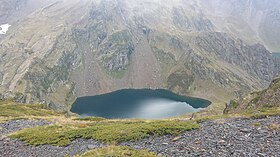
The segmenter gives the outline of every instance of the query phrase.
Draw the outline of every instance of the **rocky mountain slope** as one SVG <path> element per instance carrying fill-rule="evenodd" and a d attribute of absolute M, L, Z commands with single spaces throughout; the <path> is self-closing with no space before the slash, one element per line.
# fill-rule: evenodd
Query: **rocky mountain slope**
<path fill-rule="evenodd" d="M 272 7 L 271 11 L 275 9 L 275 16 L 267 13 L 262 19 L 273 21 L 273 26 L 261 26 L 268 22 L 253 21 L 253 15 L 258 15 L 267 12 L 266 8 L 258 8 L 262 5 L 250 0 L 243 6 L 243 2 L 231 1 L 223 2 L 216 0 L 212 2 L 201 0 L 184 1 L 180 0 L 172 1 L 147 0 L 142 1 L 134 0 L 35 0 L 18 0 L 8 1 L 2 0 L 0 4 L 0 20 L 12 25 L 6 35 L 0 36 L 0 92 L 3 98 L 11 96 L 21 101 L 31 103 L 45 100 L 52 107 L 59 110 L 63 110 L 79 96 L 86 96 L 104 93 L 124 88 L 165 88 L 181 94 L 196 96 L 216 101 L 226 101 L 236 96 L 252 90 L 258 90 L 266 87 L 273 78 L 279 71 L 279 63 L 274 59 L 266 48 L 271 50 L 278 49 L 275 44 L 279 38 L 277 9 L 278 1 L 261 0 L 267 8 Z M 235 3 L 233 9 L 240 14 L 236 14 L 225 9 Z M 247 10 L 253 10 L 250 14 Z M 260 14 L 254 14 L 256 10 Z M 242 10 L 238 11 L 242 5 Z"/>
<path fill-rule="evenodd" d="M 276 0 L 242 0 L 244 1 L 236 0 L 230 0 L 226 1 L 220 0 L 213 0 L 209 1 L 207 0 L 203 0 L 203 6 L 208 10 L 207 14 L 210 19 L 215 22 L 217 27 L 222 31 L 226 31 L 233 35 L 238 35 L 238 37 L 249 42 L 262 42 L 270 51 L 277 52 L 279 51 L 279 44 L 280 16 L 280 2 Z"/>
<path fill-rule="evenodd" d="M 239 100 L 232 100 L 230 104 L 227 107 L 225 111 L 230 113 L 234 113 L 246 110 L 252 110 L 264 108 L 271 108 L 280 107 L 280 78 L 276 78 L 278 79 L 274 79 L 268 88 L 264 90 L 258 92 L 254 92 L 247 95 L 246 97 Z"/>

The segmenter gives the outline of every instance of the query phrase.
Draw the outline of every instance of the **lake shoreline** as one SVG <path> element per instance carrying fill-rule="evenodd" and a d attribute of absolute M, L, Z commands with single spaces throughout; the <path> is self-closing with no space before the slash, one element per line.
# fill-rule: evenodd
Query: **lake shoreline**
<path fill-rule="evenodd" d="M 83 117 L 91 116 L 100 117 L 111 119 L 117 118 L 118 119 L 136 118 L 145 119 L 162 119 L 182 115 L 186 113 L 190 113 L 197 112 L 204 108 L 208 107 L 212 103 L 208 100 L 198 98 L 179 95 L 167 90 L 161 89 L 123 89 L 104 94 L 94 96 L 90 96 L 82 97 L 78 98 L 72 106 L 71 112 L 75 113 Z"/>

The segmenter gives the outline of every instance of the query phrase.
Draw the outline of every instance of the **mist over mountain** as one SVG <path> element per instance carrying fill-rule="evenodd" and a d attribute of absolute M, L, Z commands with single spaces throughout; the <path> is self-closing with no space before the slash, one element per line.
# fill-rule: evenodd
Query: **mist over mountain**
<path fill-rule="evenodd" d="M 232 98 L 254 90 L 265 89 L 279 72 L 279 60 L 273 58 L 270 52 L 280 52 L 280 1 L 274 0 L 192 0 L 188 1 L 180 0 L 169 1 L 165 0 L 0 0 L 0 25 L 7 23 L 11 25 L 6 34 L 0 35 L 0 92 L 4 96 L 13 93 L 20 101 L 30 103 L 44 100 L 52 104 L 56 109 L 63 110 L 73 103 L 76 97 L 95 95 L 126 88 L 164 88 L 180 94 L 201 97 L 213 101 L 226 102 Z"/>

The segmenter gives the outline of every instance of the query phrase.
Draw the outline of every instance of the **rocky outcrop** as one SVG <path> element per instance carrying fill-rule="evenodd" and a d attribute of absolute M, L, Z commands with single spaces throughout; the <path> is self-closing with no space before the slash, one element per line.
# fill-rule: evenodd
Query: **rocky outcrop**
<path fill-rule="evenodd" d="M 234 119 L 223 119 L 204 122 L 201 125 L 200 129 L 187 132 L 177 136 L 172 136 L 170 135 L 162 137 L 158 137 L 152 136 L 146 139 L 134 142 L 125 142 L 120 145 L 131 147 L 137 149 L 147 149 L 150 151 L 155 152 L 160 156 L 172 156 L 176 157 L 183 156 L 207 156 L 211 157 L 218 156 L 224 157 L 229 156 L 274 156 L 280 152 L 277 146 L 279 143 L 279 124 L 280 116 L 276 117 L 272 117 L 264 119 L 244 119 L 240 118 Z"/>
<path fill-rule="evenodd" d="M 280 78 L 276 78 L 278 79 L 274 79 L 268 88 L 264 90 L 257 92 L 255 92 L 251 93 L 244 98 L 239 100 L 233 100 L 228 104 L 226 109 L 225 110 L 226 113 L 231 112 L 237 112 L 248 109 L 252 109 L 271 108 L 280 107 Z"/>

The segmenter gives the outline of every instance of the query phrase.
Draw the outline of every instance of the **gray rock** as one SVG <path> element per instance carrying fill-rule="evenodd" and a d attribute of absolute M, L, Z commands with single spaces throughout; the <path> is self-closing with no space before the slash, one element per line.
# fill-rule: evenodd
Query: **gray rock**
<path fill-rule="evenodd" d="M 176 137 L 171 136 L 155 137 L 152 136 L 146 139 L 141 140 L 137 142 L 125 142 L 120 144 L 134 148 L 139 146 L 142 148 L 150 150 L 155 152 L 164 156 L 180 157 L 189 156 L 207 156 L 212 157 L 220 156 L 224 157 L 233 156 L 277 156 L 280 152 L 279 147 L 280 143 L 279 136 L 279 132 L 274 136 L 268 136 L 269 134 L 273 135 L 273 132 L 268 130 L 265 126 L 272 124 L 276 124 L 280 125 L 280 116 L 261 119 L 226 119 L 224 124 L 218 124 L 213 121 L 207 121 L 202 123 L 201 129 L 187 132 L 180 135 L 181 138 L 175 142 L 167 143 Z M 259 132 L 258 128 L 251 125 L 251 124 L 258 123 L 264 127 L 261 129 L 267 130 L 264 132 Z M 249 131 L 250 136 L 244 136 L 248 134 Z"/>
<path fill-rule="evenodd" d="M 37 126 L 48 125 L 51 123 L 44 120 L 23 120 L 25 119 L 21 120 L 8 121 L 0 124 L 0 128 L 2 128 L 0 133 L 0 137 L 6 135 L 10 133 L 15 132 L 24 128 L 29 128 Z"/>

